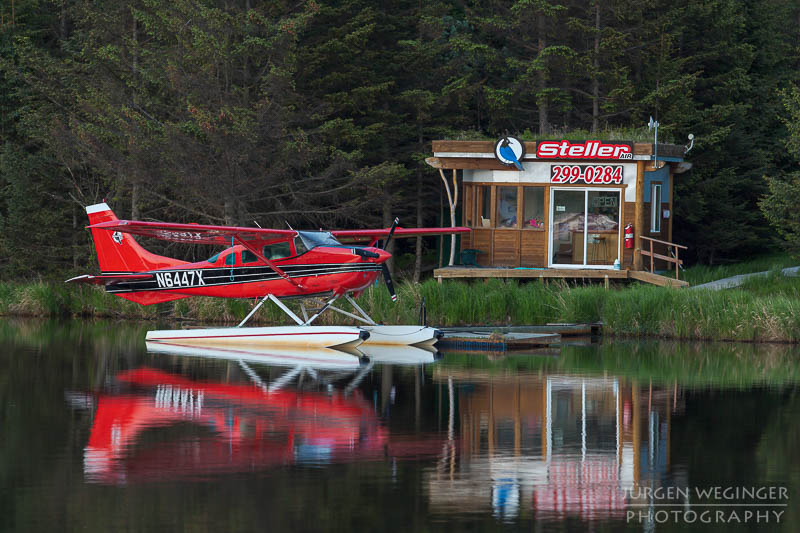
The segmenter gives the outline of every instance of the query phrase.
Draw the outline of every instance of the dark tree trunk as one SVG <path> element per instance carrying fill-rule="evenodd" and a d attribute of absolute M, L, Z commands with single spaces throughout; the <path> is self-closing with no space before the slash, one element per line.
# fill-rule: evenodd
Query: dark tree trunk
<path fill-rule="evenodd" d="M 422 227 L 423 223 L 423 218 L 422 213 L 423 207 L 422 203 L 423 181 L 423 172 L 421 168 L 417 170 L 417 183 L 416 192 L 417 196 L 416 201 L 416 227 Z M 413 283 L 419 283 L 421 277 L 422 259 L 422 237 L 418 236 L 416 239 L 415 248 L 415 264 L 413 278 Z"/>
<path fill-rule="evenodd" d="M 599 102 L 600 98 L 599 79 L 599 63 L 600 41 L 600 0 L 595 1 L 595 23 L 593 68 L 592 81 L 592 133 L 596 133 L 599 128 Z"/>
<path fill-rule="evenodd" d="M 548 134 L 550 131 L 548 112 L 548 99 L 541 93 L 546 89 L 547 79 L 547 74 L 546 69 L 540 69 L 537 75 L 537 83 L 540 94 L 537 100 L 539 128 L 540 134 Z M 540 13 L 537 18 L 538 46 L 538 52 L 540 57 L 546 47 L 545 30 L 545 15 Z"/>

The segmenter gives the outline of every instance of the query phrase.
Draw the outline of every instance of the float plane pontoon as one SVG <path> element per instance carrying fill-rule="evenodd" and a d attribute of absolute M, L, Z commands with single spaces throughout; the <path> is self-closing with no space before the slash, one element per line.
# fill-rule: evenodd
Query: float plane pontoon
<path fill-rule="evenodd" d="M 390 229 L 309 231 L 119 220 L 105 202 L 86 207 L 101 271 L 101 275 L 82 275 L 67 281 L 104 285 L 107 292 L 144 305 L 148 305 L 194 296 L 261 299 L 248 316 L 236 327 L 203 329 L 149 331 L 147 341 L 204 346 L 211 345 L 321 347 L 354 348 L 361 344 L 431 346 L 440 337 L 438 330 L 422 326 L 379 326 L 354 300 L 382 274 L 393 301 L 396 296 L 386 261 L 392 256 L 384 249 L 392 237 L 411 237 L 469 232 L 469 228 L 399 228 L 397 218 Z M 140 246 L 133 236 L 150 237 L 180 243 L 220 245 L 228 247 L 204 261 L 188 262 L 151 253 Z M 296 326 L 247 328 L 243 327 L 266 300 L 271 300 L 295 322 Z M 332 310 L 361 322 L 364 326 L 313 326 L 313 322 L 326 310 Z M 280 300 L 299 297 L 303 318 L 299 317 Z M 313 297 L 326 298 L 321 308 L 309 313 L 303 299 Z M 356 313 L 347 312 L 332 305 L 340 298 L 347 300 Z M 385 240 L 383 247 L 375 247 L 379 239 Z"/>

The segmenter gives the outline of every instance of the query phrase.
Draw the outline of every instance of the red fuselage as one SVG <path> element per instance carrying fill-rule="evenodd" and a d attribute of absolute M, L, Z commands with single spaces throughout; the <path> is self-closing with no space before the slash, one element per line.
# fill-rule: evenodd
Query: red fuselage
<path fill-rule="evenodd" d="M 308 250 L 296 248 L 294 243 L 287 243 L 287 257 L 269 260 L 277 271 L 239 245 L 227 249 L 206 261 L 179 264 L 165 268 L 136 273 L 153 275 L 149 278 L 118 282 L 108 285 L 106 290 L 119 296 L 143 304 L 151 304 L 189 296 L 206 296 L 236 298 L 256 298 L 271 294 L 279 298 L 325 294 L 338 294 L 353 293 L 357 295 L 376 280 L 381 271 L 382 265 L 390 256 L 386 251 L 372 247 L 356 249 L 344 246 L 318 246 Z"/>

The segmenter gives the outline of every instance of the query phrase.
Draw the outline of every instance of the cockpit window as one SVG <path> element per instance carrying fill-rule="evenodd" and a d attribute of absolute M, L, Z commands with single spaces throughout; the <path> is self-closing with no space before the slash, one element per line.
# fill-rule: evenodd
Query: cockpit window
<path fill-rule="evenodd" d="M 236 254 L 232 252 L 225 257 L 225 265 L 232 266 L 236 264 Z"/>
<path fill-rule="evenodd" d="M 221 252 L 218 252 L 207 260 L 209 263 L 213 264 L 217 262 L 219 258 Z"/>
<path fill-rule="evenodd" d="M 294 241 L 296 253 L 296 255 L 300 255 L 308 251 L 308 249 L 301 238 L 295 238 Z"/>
<path fill-rule="evenodd" d="M 291 249 L 289 241 L 285 242 L 274 243 L 263 247 L 262 253 L 265 258 L 269 260 L 274 260 L 286 258 L 291 256 Z"/>
<path fill-rule="evenodd" d="M 341 246 L 341 244 L 330 232 L 298 231 L 300 238 L 307 249 L 312 249 L 318 246 Z"/>

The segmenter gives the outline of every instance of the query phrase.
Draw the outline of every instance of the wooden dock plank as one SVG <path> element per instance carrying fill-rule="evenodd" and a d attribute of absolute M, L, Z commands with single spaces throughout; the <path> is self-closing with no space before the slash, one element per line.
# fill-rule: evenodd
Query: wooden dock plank
<path fill-rule="evenodd" d="M 479 325 L 471 326 L 455 326 L 441 327 L 437 328 L 446 335 L 457 335 L 461 333 L 478 333 L 489 334 L 493 332 L 505 333 L 527 333 L 550 334 L 557 334 L 563 336 L 588 336 L 601 331 L 602 327 L 602 323 L 586 323 L 580 324 L 553 323 L 541 325 L 507 326 L 483 326 Z"/>
<path fill-rule="evenodd" d="M 432 275 L 439 280 L 448 279 L 512 278 L 520 279 L 557 278 L 576 279 L 580 278 L 595 279 L 631 279 L 660 286 L 681 288 L 690 286 L 688 282 L 644 271 L 603 269 L 563 269 L 549 268 L 545 269 L 527 268 L 482 268 L 453 266 L 435 269 Z"/>
<path fill-rule="evenodd" d="M 628 279 L 628 274 L 626 270 L 575 269 L 546 269 L 504 268 L 480 268 L 458 267 L 444 267 L 446 268 L 435 269 L 433 275 L 438 278 L 586 278 L 603 279 L 607 277 L 611 279 Z"/>

